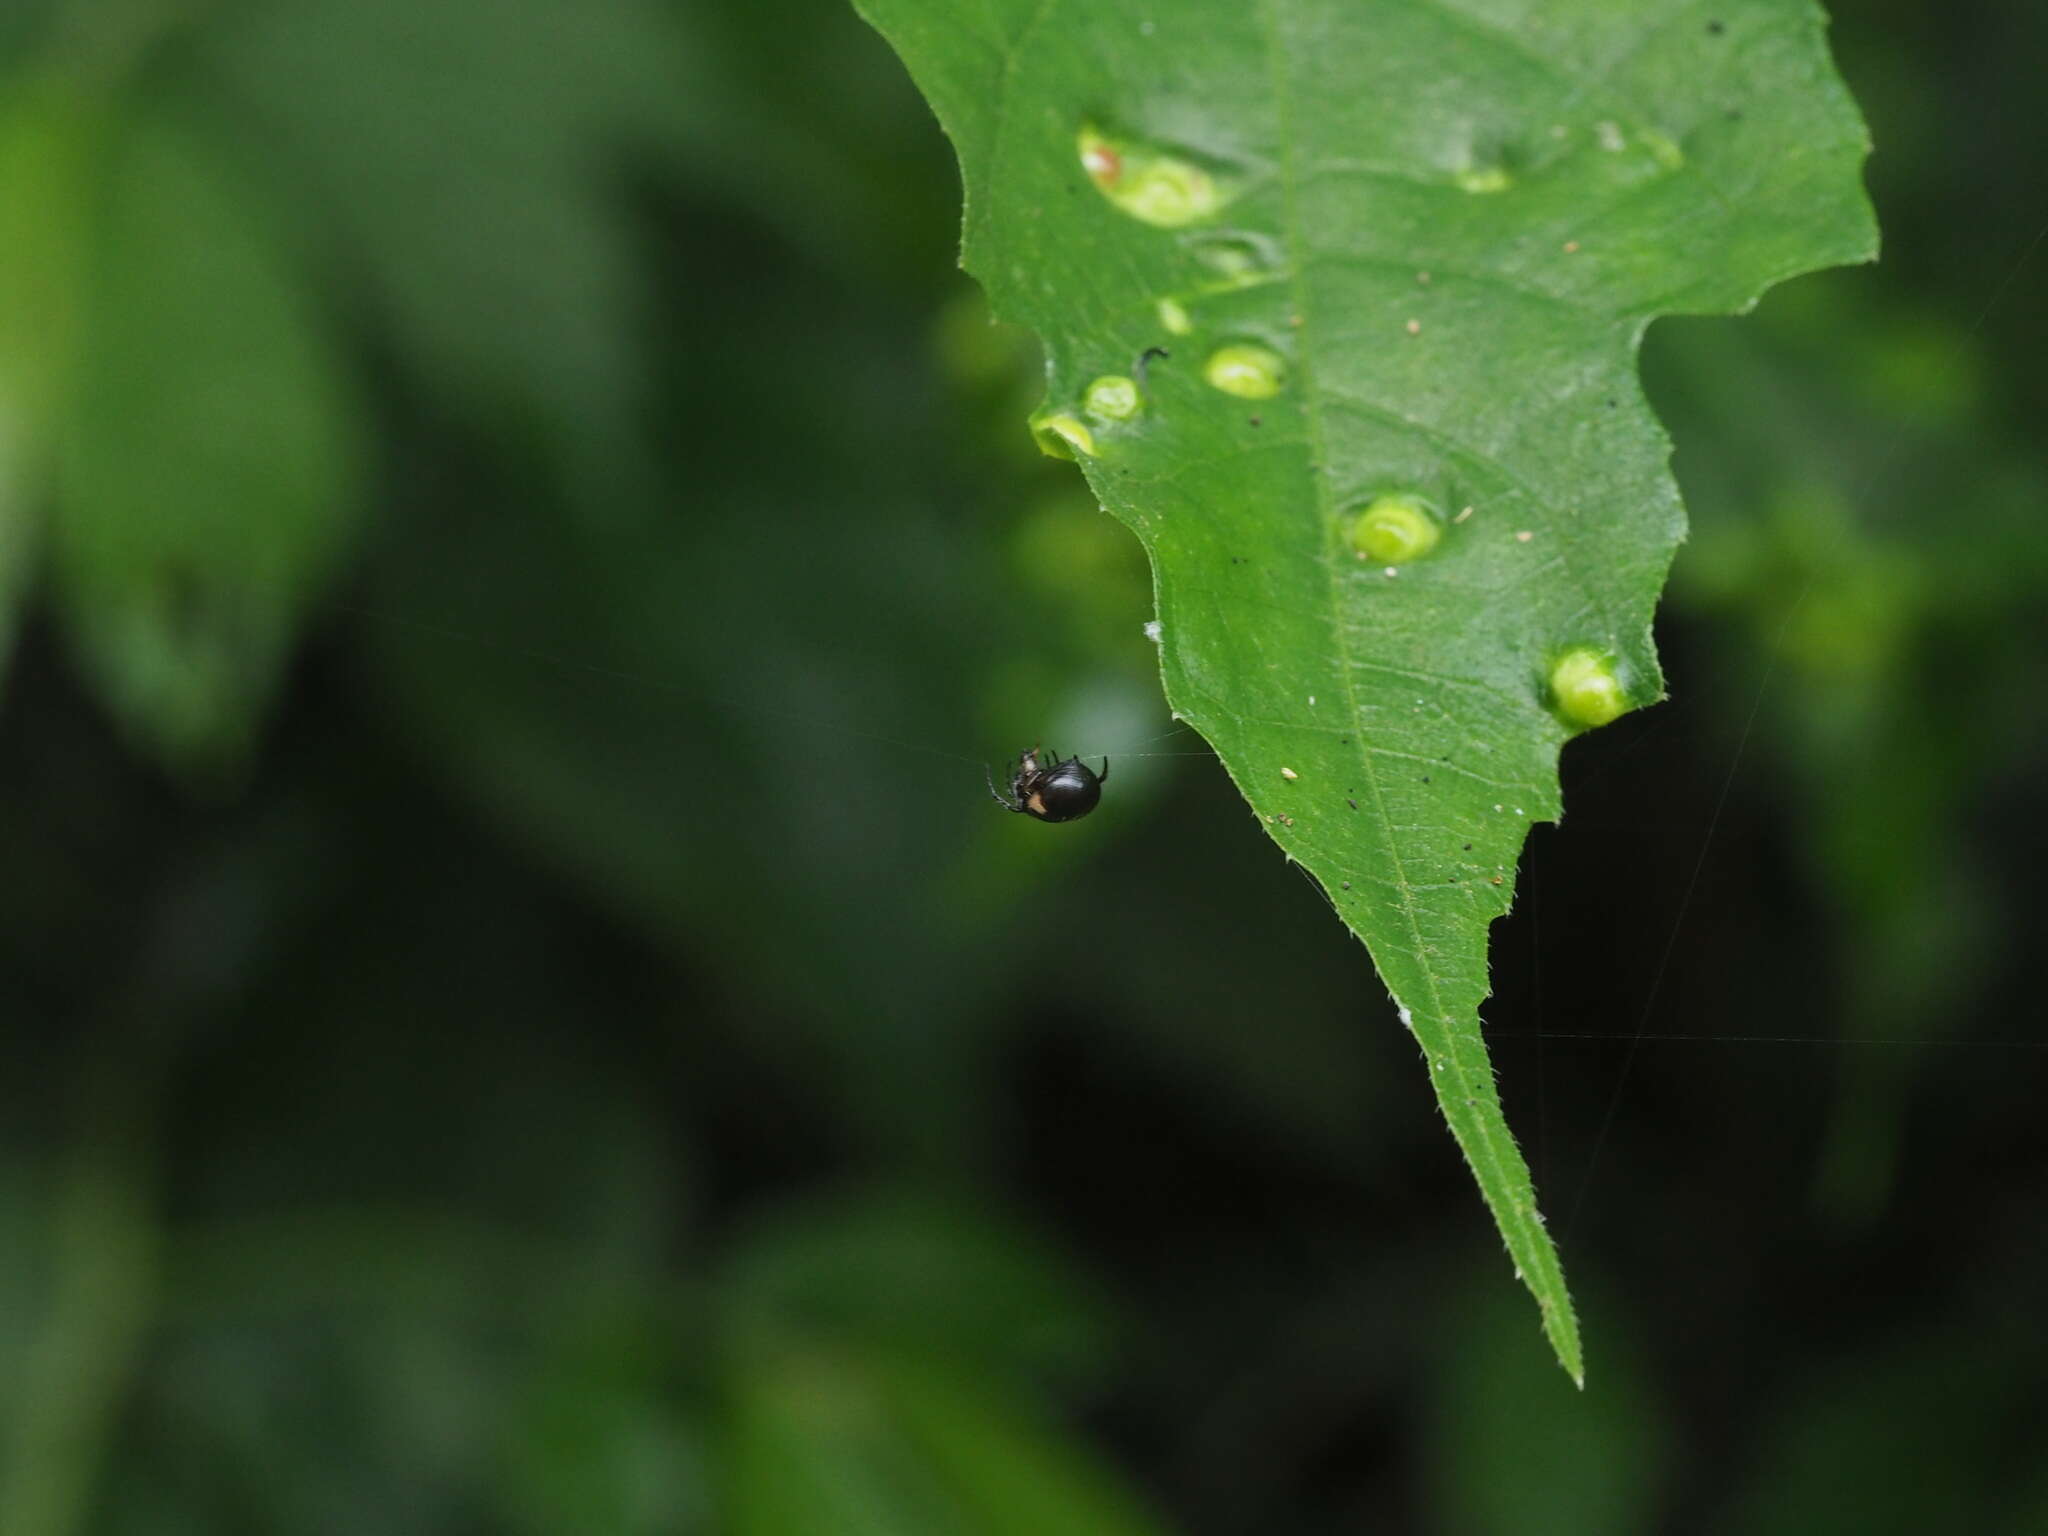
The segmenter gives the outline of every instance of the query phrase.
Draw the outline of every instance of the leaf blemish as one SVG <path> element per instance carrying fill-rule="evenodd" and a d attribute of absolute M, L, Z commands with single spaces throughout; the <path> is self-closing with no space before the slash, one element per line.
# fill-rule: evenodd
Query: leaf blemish
<path fill-rule="evenodd" d="M 1203 371 L 1205 381 L 1220 391 L 1247 399 L 1267 399 L 1279 394 L 1285 383 L 1285 363 L 1279 355 L 1268 348 L 1254 344 L 1240 343 L 1221 347 L 1208 358 Z"/>
<path fill-rule="evenodd" d="M 1083 396 L 1083 408 L 1090 415 L 1100 420 L 1113 421 L 1126 421 L 1138 415 L 1144 409 L 1136 380 L 1124 376 L 1110 375 L 1097 378 L 1087 386 Z"/>
<path fill-rule="evenodd" d="M 1552 664 L 1547 683 L 1553 708 L 1568 723 L 1585 729 L 1609 723 L 1631 707 L 1613 657 L 1589 647 L 1579 647 L 1567 651 Z"/>
<path fill-rule="evenodd" d="M 1386 563 L 1388 576 L 1394 574 L 1394 566 L 1425 557 L 1436 549 L 1442 537 L 1442 525 L 1424 501 L 1411 494 L 1397 493 L 1378 496 L 1355 514 L 1347 537 L 1360 558 Z"/>
<path fill-rule="evenodd" d="M 1080 129 L 1077 145 L 1081 166 L 1093 184 L 1113 206 L 1143 222 L 1165 228 L 1178 228 L 1213 217 L 1230 201 L 1224 187 L 1210 170 L 1190 159 L 1124 139 L 1112 139 L 1090 124 Z"/>
<path fill-rule="evenodd" d="M 1202 264 L 1222 275 L 1224 288 L 1241 288 L 1279 280 L 1285 275 L 1280 245 L 1265 235 L 1240 230 L 1200 232 L 1182 236 L 1182 242 Z"/>
<path fill-rule="evenodd" d="M 1033 435 L 1043 453 L 1050 457 L 1072 459 L 1076 452 L 1092 456 L 1096 453 L 1093 435 L 1087 426 L 1071 414 L 1057 413 L 1035 419 L 1031 424 Z"/>

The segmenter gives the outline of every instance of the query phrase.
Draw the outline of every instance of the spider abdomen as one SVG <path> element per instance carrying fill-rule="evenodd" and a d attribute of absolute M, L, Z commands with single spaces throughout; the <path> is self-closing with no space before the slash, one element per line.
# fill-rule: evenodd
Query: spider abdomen
<path fill-rule="evenodd" d="M 1032 776 L 1032 782 L 1023 788 L 1019 797 L 1027 813 L 1043 821 L 1062 822 L 1078 819 L 1093 810 L 1101 798 L 1101 784 L 1098 775 L 1077 758 L 1070 758 Z"/>

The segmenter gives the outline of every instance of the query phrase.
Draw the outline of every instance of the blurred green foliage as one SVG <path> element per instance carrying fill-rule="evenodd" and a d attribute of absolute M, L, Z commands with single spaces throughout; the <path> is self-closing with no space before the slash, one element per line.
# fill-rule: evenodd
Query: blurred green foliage
<path fill-rule="evenodd" d="M 0 1525 L 6 1536 L 185 1532 L 1446 1531 L 2040 1530 L 2044 1138 L 2034 877 L 2042 857 L 2044 470 L 2037 430 L 2048 288 L 2025 266 L 2043 184 L 2029 91 L 2048 21 L 2022 8 L 1843 1 L 1835 40 L 1875 131 L 1884 264 L 1795 284 L 1745 321 L 1660 322 L 1646 361 L 1694 517 L 1660 638 L 1675 699 L 1572 747 L 1563 827 L 1530 845 L 1488 1015 L 1506 1099 L 1605 1347 L 1581 1398 L 1549 1369 L 1365 961 L 1159 702 L 1143 561 L 1021 425 L 1036 392 L 1028 348 L 981 325 L 953 264 L 958 190 L 945 145 L 881 42 L 826 0 L 736 5 L 519 0 L 38 3 L 0 14 L 0 569 L 12 649 L 0 737 Z M 1035 738 L 1120 757 L 1103 811 L 1055 830 L 988 806 L 981 766 Z"/>

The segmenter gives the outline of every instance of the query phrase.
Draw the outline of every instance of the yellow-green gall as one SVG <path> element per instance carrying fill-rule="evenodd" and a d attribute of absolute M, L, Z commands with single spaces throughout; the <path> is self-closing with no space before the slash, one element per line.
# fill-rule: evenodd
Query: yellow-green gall
<path fill-rule="evenodd" d="M 1181 227 L 1215 215 L 1227 200 L 1224 190 L 1206 168 L 1182 157 L 1110 139 L 1091 126 L 1082 128 L 1077 141 L 1080 163 L 1094 184 L 1113 205 L 1144 222 L 1167 228 Z"/>
<path fill-rule="evenodd" d="M 1549 688 L 1555 708 L 1568 723 L 1584 728 L 1605 725 L 1627 711 L 1630 705 L 1611 656 L 1582 646 L 1563 653 L 1552 665 L 1549 676 Z"/>
<path fill-rule="evenodd" d="M 1226 393 L 1248 399 L 1267 399 L 1279 394 L 1285 380 L 1285 363 L 1279 355 L 1266 347 L 1249 344 L 1236 344 L 1219 348 L 1205 363 L 1203 373 L 1205 380 L 1213 387 Z"/>
<path fill-rule="evenodd" d="M 1665 171 L 1676 171 L 1683 168 L 1686 162 L 1684 151 L 1677 143 L 1657 130 L 1644 129 L 1638 131 L 1638 138 Z"/>
<path fill-rule="evenodd" d="M 1436 548 L 1442 537 L 1442 527 L 1436 516 L 1416 497 L 1389 493 L 1376 498 L 1357 514 L 1347 534 L 1352 548 L 1362 557 L 1383 565 L 1396 566 L 1425 557 Z"/>
<path fill-rule="evenodd" d="M 1078 453 L 1093 456 L 1096 450 L 1091 430 L 1074 415 L 1061 413 L 1035 418 L 1031 424 L 1033 435 L 1043 453 L 1050 457 L 1072 459 Z"/>
<path fill-rule="evenodd" d="M 1172 335 L 1187 335 L 1193 331 L 1193 322 L 1184 305 L 1171 298 L 1162 298 L 1157 303 L 1156 310 L 1161 326 Z"/>
<path fill-rule="evenodd" d="M 1124 376 L 1102 376 L 1089 384 L 1083 394 L 1083 407 L 1088 414 L 1101 420 L 1124 421 L 1133 418 L 1143 410 L 1143 404 L 1135 380 Z"/>
<path fill-rule="evenodd" d="M 1513 184 L 1513 177 L 1503 166 L 1496 164 L 1484 166 L 1471 166 L 1459 171 L 1454 178 L 1457 185 L 1468 193 L 1478 195 L 1492 194 L 1507 191 Z"/>

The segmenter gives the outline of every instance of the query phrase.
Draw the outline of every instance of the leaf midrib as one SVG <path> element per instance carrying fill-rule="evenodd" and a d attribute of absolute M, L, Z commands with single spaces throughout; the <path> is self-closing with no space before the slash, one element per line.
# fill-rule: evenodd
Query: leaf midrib
<path fill-rule="evenodd" d="M 1331 633 L 1342 676 L 1341 685 L 1353 722 L 1365 719 L 1355 688 L 1349 636 L 1343 621 L 1335 562 L 1326 557 L 1334 521 L 1327 470 L 1326 435 L 1310 340 L 1314 329 L 1303 273 L 1303 244 L 1297 211 L 1296 142 L 1292 122 L 1292 92 L 1276 8 L 1279 0 L 1259 0 L 1259 13 L 1269 64 L 1278 133 L 1283 245 L 1289 254 L 1288 268 L 1295 313 L 1301 317 L 1296 346 L 1309 443 L 1311 475 L 1325 553 L 1323 560 Z M 1556 1303 L 1563 1281 L 1546 1236 L 1534 1228 L 1530 1217 L 1505 1197 L 1510 1179 L 1485 1115 L 1475 1108 L 1463 1119 L 1491 1167 L 1481 1186 L 1498 1219 L 1514 1230 L 1521 1252 L 1512 1255 L 1552 1294 L 1537 1293 L 1540 1311 L 1553 1327 L 1562 1327 L 1569 1314 Z M 1439 980 L 1428 959 L 1411 883 L 1405 871 L 1377 773 L 1361 726 L 1353 731 L 1353 746 L 1370 793 L 1378 833 L 1393 870 L 1403 916 L 1411 936 L 1413 958 L 1431 1005 L 1428 1023 L 1449 1027 Z M 1453 1078 L 1460 1100 L 1478 1099 L 1460 1053 L 1446 1046 L 1439 1059 L 1446 1064 L 1431 1074 L 1433 1087 L 1444 1075 Z M 1429 1068 L 1430 1054 L 1414 1024 L 1414 1010 L 1395 997 Z M 1575 1377 L 1583 1377 L 1574 1336 L 1568 1368 Z M 1455 1127 L 1458 1123 L 1445 1104 L 1446 1121 Z M 1489 1184 L 1498 1186 L 1503 1198 L 1495 1199 Z"/>

